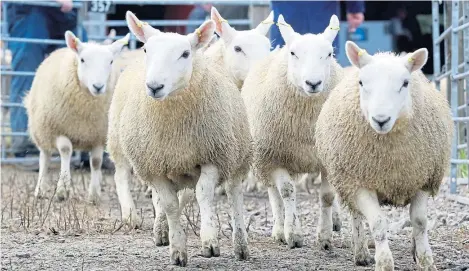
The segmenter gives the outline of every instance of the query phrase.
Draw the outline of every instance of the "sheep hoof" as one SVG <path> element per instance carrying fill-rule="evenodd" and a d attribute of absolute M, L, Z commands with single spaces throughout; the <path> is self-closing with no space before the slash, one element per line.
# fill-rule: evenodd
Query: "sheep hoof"
<path fill-rule="evenodd" d="M 165 236 L 156 236 L 154 237 L 154 241 L 157 247 L 158 246 L 168 246 L 169 244 L 169 240 L 167 235 Z"/>
<path fill-rule="evenodd" d="M 333 218 L 333 231 L 338 232 L 342 231 L 341 230 L 341 226 L 342 224 L 340 218 Z"/>
<path fill-rule="evenodd" d="M 237 260 L 248 260 L 250 254 L 249 249 L 246 241 L 245 243 L 241 244 L 236 244 L 234 250 L 235 256 Z"/>
<path fill-rule="evenodd" d="M 303 246 L 303 238 L 302 234 L 299 234 L 291 233 L 286 235 L 286 240 L 288 247 L 292 249 L 295 248 L 299 248 Z"/>
<path fill-rule="evenodd" d="M 180 266 L 181 267 L 185 267 L 187 264 L 187 253 L 186 251 L 182 251 L 175 249 L 170 249 L 170 261 L 172 265 Z"/>
<path fill-rule="evenodd" d="M 356 254 L 354 258 L 356 266 L 367 266 L 371 265 L 375 263 L 374 259 L 369 252 L 370 251 L 365 251 L 361 252 L 358 252 L 357 255 Z"/>
<path fill-rule="evenodd" d="M 393 271 L 394 269 L 394 263 L 391 251 L 390 250 L 386 250 L 378 253 L 377 254 L 375 257 L 376 264 L 375 269 L 375 271 Z"/>
<path fill-rule="evenodd" d="M 430 256 L 424 255 L 421 257 L 417 257 L 417 270 L 420 271 L 435 271 L 437 270 L 432 257 Z"/>
<path fill-rule="evenodd" d="M 68 197 L 68 191 L 66 191 L 66 190 L 62 188 L 63 189 L 57 189 L 56 196 L 56 200 L 59 202 L 65 201 Z"/>
<path fill-rule="evenodd" d="M 216 240 L 210 240 L 205 242 L 202 245 L 202 256 L 208 258 L 215 257 L 219 257 L 220 255 L 220 249 L 218 245 L 218 241 Z"/>
<path fill-rule="evenodd" d="M 134 212 L 123 212 L 122 217 L 122 221 L 129 226 L 134 229 L 137 229 L 138 227 L 137 223 L 138 219 L 137 218 L 137 214 Z"/>
<path fill-rule="evenodd" d="M 165 246 L 169 245 L 169 230 L 168 226 L 167 221 L 166 219 L 162 220 L 161 219 L 159 220 L 157 219 L 154 225 L 153 235 L 156 246 Z"/>
<path fill-rule="evenodd" d="M 100 193 L 98 191 L 100 190 L 95 190 L 97 191 L 90 191 L 90 193 L 88 195 L 88 201 L 92 203 L 94 205 L 98 205 L 100 197 Z"/>
<path fill-rule="evenodd" d="M 275 224 L 272 232 L 272 236 L 276 242 L 283 245 L 286 244 L 285 236 L 283 231 L 283 227 L 275 227 Z"/>
<path fill-rule="evenodd" d="M 332 240 L 330 239 L 322 239 L 324 240 L 319 240 L 320 245 L 321 249 L 326 250 L 332 250 Z"/>

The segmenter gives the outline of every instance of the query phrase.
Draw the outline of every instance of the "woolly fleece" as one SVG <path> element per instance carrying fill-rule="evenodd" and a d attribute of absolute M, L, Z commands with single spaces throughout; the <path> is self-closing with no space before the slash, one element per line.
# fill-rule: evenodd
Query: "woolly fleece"
<path fill-rule="evenodd" d="M 348 206 L 356 210 L 354 195 L 359 188 L 366 188 L 377 192 L 381 204 L 390 204 L 396 206 L 406 206 L 420 188 L 434 195 L 438 192 L 439 187 L 449 164 L 451 142 L 453 134 L 453 127 L 450 110 L 447 101 L 441 93 L 437 91 L 425 77 L 421 71 L 417 71 L 412 74 L 410 85 L 410 89 L 412 101 L 412 113 L 398 119 L 391 132 L 385 135 L 378 135 L 371 127 L 361 112 L 358 78 L 358 69 L 354 68 L 353 72 L 346 77 L 332 93 L 324 105 L 317 122 L 316 129 L 316 137 L 318 154 L 327 171 L 328 179 Z M 389 54 L 381 53 L 373 57 L 396 57 Z"/>
<path fill-rule="evenodd" d="M 145 93 L 145 60 L 139 59 L 127 67 L 119 78 L 110 108 L 110 127 L 108 139 L 108 147 L 113 160 L 117 163 L 127 160 L 142 179 L 147 180 L 155 176 L 166 176 L 173 180 L 177 177 L 194 171 L 200 165 L 212 163 L 218 167 L 222 179 L 244 177 L 248 172 L 250 157 L 250 136 L 245 107 L 238 90 L 228 77 L 211 64 L 201 52 L 195 54 L 193 61 L 193 73 L 188 87 L 177 94 L 162 101 L 154 100 Z"/>
<path fill-rule="evenodd" d="M 41 64 L 38 68 L 30 91 L 24 99 L 24 104 L 27 110 L 28 118 L 28 127 L 33 141 L 41 150 L 52 151 L 56 149 L 56 140 L 58 136 L 65 136 L 70 139 L 74 149 L 86 151 L 91 150 L 94 146 L 105 145 L 108 122 L 108 111 L 112 95 L 112 89 L 108 89 L 103 95 L 94 97 L 87 88 L 81 87 L 78 79 L 76 54 L 68 48 L 61 48 L 50 54 Z"/>
<path fill-rule="evenodd" d="M 323 92 L 307 98 L 301 94 L 299 89 L 290 83 L 287 77 L 288 57 L 288 51 L 285 47 L 272 53 L 266 58 L 253 67 L 245 81 L 241 94 L 246 104 L 250 126 L 254 144 L 253 151 L 253 159 L 254 173 L 258 179 L 270 186 L 270 172 L 279 167 L 287 169 L 292 174 L 320 172 L 320 164 L 315 151 L 315 141 L 314 132 L 316 120 L 324 103 L 328 96 L 330 91 L 341 79 L 343 75 L 342 68 L 334 61 L 330 66 L 330 75 L 325 84 Z"/>

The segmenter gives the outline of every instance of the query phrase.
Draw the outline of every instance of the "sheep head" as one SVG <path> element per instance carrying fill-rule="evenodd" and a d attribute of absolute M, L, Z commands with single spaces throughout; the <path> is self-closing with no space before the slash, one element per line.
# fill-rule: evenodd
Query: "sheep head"
<path fill-rule="evenodd" d="M 225 45 L 224 62 L 233 79 L 237 82 L 242 84 L 247 76 L 248 72 L 255 62 L 262 59 L 268 55 L 270 51 L 271 45 L 269 40 L 266 36 L 273 22 L 274 15 L 272 10 L 265 20 L 260 23 L 256 28 L 250 30 L 238 31 L 231 27 L 228 22 L 219 13 L 215 7 L 212 7 L 211 12 L 211 18 L 216 24 L 216 31 Z"/>
<path fill-rule="evenodd" d="M 212 39 L 215 28 L 215 23 L 210 20 L 206 21 L 193 33 L 186 35 L 182 35 L 175 33 L 164 33 L 139 20 L 132 12 L 127 11 L 126 18 L 128 27 L 140 41 L 144 43 L 146 74 L 145 82 L 147 94 L 154 99 L 161 101 L 170 95 L 175 95 L 182 90 L 188 85 L 191 78 L 193 66 L 193 55 L 199 50 L 205 47 Z"/>
<path fill-rule="evenodd" d="M 282 37 L 285 41 L 286 45 L 288 61 L 288 78 L 291 83 L 299 89 L 302 95 L 311 96 L 324 90 L 324 85 L 330 74 L 330 66 L 333 61 L 333 48 L 332 44 L 339 30 L 339 21 L 336 15 L 332 16 L 329 24 L 323 33 L 317 34 L 306 34 L 302 35 L 295 32 L 293 28 L 285 21 L 283 16 L 280 14 L 277 24 L 280 30 Z"/>
<path fill-rule="evenodd" d="M 107 45 L 92 43 L 83 43 L 70 31 L 65 31 L 65 38 L 67 46 L 76 54 L 77 62 L 77 74 L 81 86 L 88 89 L 93 96 L 101 95 L 105 93 L 107 84 L 112 68 L 113 61 L 119 54 L 125 45 L 127 45 L 130 36 L 128 34 L 123 38 Z"/>
<path fill-rule="evenodd" d="M 421 69 L 426 63 L 428 56 L 428 51 L 424 48 L 419 49 L 414 52 L 401 56 L 386 53 L 382 53 L 371 56 L 364 50 L 351 41 L 346 41 L 346 53 L 351 64 L 359 68 L 359 77 L 357 81 L 360 91 L 360 106 L 363 114 L 374 130 L 380 134 L 386 134 L 391 131 L 396 121 L 401 117 L 411 114 L 412 107 L 411 90 L 412 86 L 411 77 L 412 73 Z"/>

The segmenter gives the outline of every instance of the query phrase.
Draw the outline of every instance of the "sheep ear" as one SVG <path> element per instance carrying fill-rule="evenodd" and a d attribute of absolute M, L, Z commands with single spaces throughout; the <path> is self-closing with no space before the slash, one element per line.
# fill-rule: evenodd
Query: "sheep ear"
<path fill-rule="evenodd" d="M 110 45 L 110 49 L 114 56 L 118 55 L 127 44 L 129 43 L 130 33 L 127 33 L 127 34 L 124 38 L 117 40 Z"/>
<path fill-rule="evenodd" d="M 426 64 L 428 57 L 428 50 L 425 48 L 421 48 L 412 53 L 407 54 L 403 57 L 405 65 L 408 69 L 411 72 L 415 72 L 413 71 L 419 70 Z"/>
<path fill-rule="evenodd" d="M 281 35 L 285 42 L 287 44 L 291 43 L 295 35 L 297 34 L 293 29 L 284 19 L 283 15 L 280 14 L 278 18 L 278 20 L 277 24 L 279 28 Z"/>
<path fill-rule="evenodd" d="M 372 58 L 366 51 L 357 46 L 354 42 L 350 41 L 346 41 L 346 54 L 350 62 L 350 63 L 359 68 L 363 68 L 366 65 L 371 62 Z"/>
<path fill-rule="evenodd" d="M 116 31 L 115 29 L 111 29 L 106 39 L 102 43 L 103 45 L 107 45 L 112 44 L 113 40 L 114 40 L 116 35 Z"/>
<path fill-rule="evenodd" d="M 160 33 L 160 31 L 152 27 L 145 22 L 140 21 L 131 11 L 127 11 L 126 14 L 126 19 L 128 27 L 132 33 L 136 36 L 138 40 L 144 43 L 146 43 L 150 37 L 156 35 Z"/>
<path fill-rule="evenodd" d="M 66 31 L 65 34 L 65 38 L 67 46 L 76 53 L 80 53 L 83 48 L 83 43 L 70 31 Z"/>
<path fill-rule="evenodd" d="M 269 31 L 272 24 L 274 24 L 273 18 L 274 20 L 274 15 L 273 11 L 271 11 L 268 17 L 258 25 L 255 29 L 259 34 L 263 35 L 267 35 Z"/>
<path fill-rule="evenodd" d="M 215 29 L 215 22 L 211 20 L 209 20 L 205 22 L 198 28 L 197 28 L 195 32 L 187 35 L 192 47 L 192 49 L 197 50 L 204 47 L 212 40 Z"/>
<path fill-rule="evenodd" d="M 216 26 L 216 32 L 222 39 L 228 43 L 230 43 L 235 35 L 236 35 L 236 30 L 230 26 L 228 22 L 221 16 L 216 8 L 212 6 L 211 11 L 211 20 L 215 22 Z"/>
<path fill-rule="evenodd" d="M 340 25 L 338 17 L 335 14 L 331 16 L 330 22 L 328 27 L 324 30 L 323 35 L 324 37 L 332 43 L 336 37 L 340 29 Z"/>

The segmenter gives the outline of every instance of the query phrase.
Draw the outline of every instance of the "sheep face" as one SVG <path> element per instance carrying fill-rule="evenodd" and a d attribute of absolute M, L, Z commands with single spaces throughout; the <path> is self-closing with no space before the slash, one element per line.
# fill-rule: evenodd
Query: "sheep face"
<path fill-rule="evenodd" d="M 339 27 L 339 21 L 336 15 L 333 15 L 330 20 L 330 23 L 323 33 L 315 35 L 311 34 L 300 35 L 294 31 L 290 25 L 286 23 L 282 15 L 280 15 L 278 21 L 279 28 L 282 36 L 285 41 L 287 49 L 288 65 L 288 80 L 299 89 L 301 94 L 309 96 L 322 92 L 326 81 L 330 74 L 330 67 L 333 61 L 333 50 L 332 43 L 338 33 Z"/>
<path fill-rule="evenodd" d="M 428 53 L 427 49 L 420 49 L 412 53 L 401 56 L 397 56 L 386 54 L 379 54 L 374 56 L 370 56 L 353 42 L 347 40 L 346 47 L 346 52 L 350 62 L 360 69 L 357 80 L 360 90 L 360 106 L 363 114 L 370 124 L 371 127 L 379 134 L 386 134 L 391 131 L 396 121 L 401 117 L 411 113 L 411 73 L 415 71 L 420 70 L 427 61 Z"/>
<path fill-rule="evenodd" d="M 163 33 L 147 24 L 140 21 L 132 12 L 128 11 L 126 15 L 127 24 L 129 28 L 139 40 L 145 43 L 144 48 L 146 55 L 146 77 L 145 81 L 146 91 L 149 96 L 160 101 L 171 95 L 175 95 L 188 86 L 192 73 L 192 65 L 193 55 L 198 50 L 207 45 L 210 41 L 214 32 L 215 26 L 214 22 L 209 20 L 204 23 L 193 33 L 186 36 L 173 33 Z"/>
<path fill-rule="evenodd" d="M 123 38 L 108 45 L 104 45 L 89 43 L 82 43 L 72 32 L 68 31 L 65 34 L 65 38 L 68 48 L 75 52 L 77 59 L 77 75 L 81 86 L 88 89 L 93 96 L 98 96 L 104 94 L 106 91 L 106 87 L 111 71 L 113 60 L 120 53 L 122 49 L 128 42 L 129 38 L 129 33 Z"/>
<path fill-rule="evenodd" d="M 245 31 L 237 31 L 229 25 L 229 24 L 218 12 L 215 7 L 212 7 L 211 14 L 211 18 L 216 24 L 216 31 L 223 41 L 225 45 L 225 55 L 224 62 L 233 79 L 237 82 L 244 82 L 250 69 L 254 63 L 266 57 L 270 52 L 271 45 L 269 40 L 266 36 L 273 22 L 273 12 L 270 13 L 269 16 L 254 29 Z"/>

